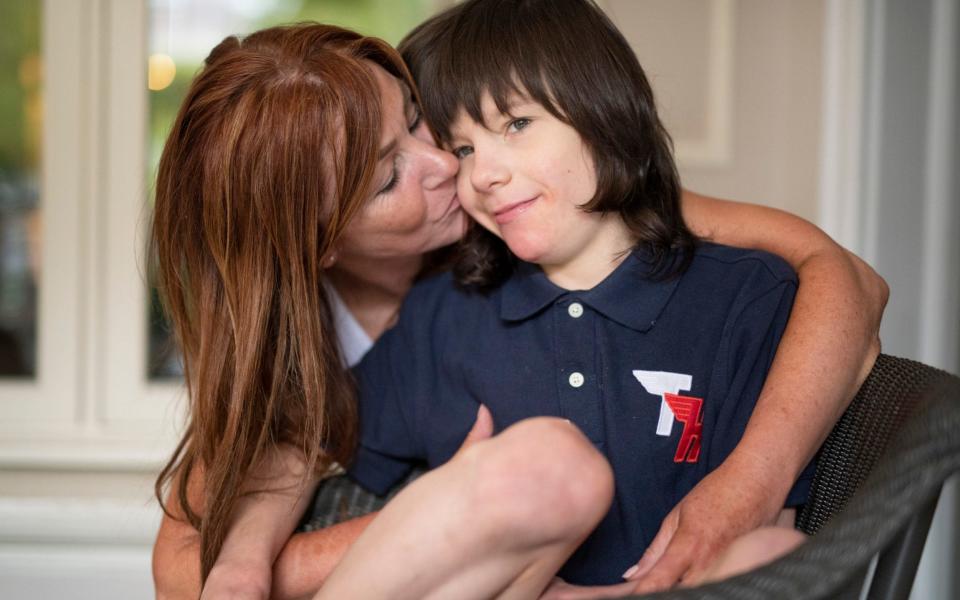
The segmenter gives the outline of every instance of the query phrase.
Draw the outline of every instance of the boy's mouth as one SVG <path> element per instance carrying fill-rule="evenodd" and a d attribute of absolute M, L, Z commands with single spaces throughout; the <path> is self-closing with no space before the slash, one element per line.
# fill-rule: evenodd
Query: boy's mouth
<path fill-rule="evenodd" d="M 504 225 L 516 219 L 527 210 L 539 199 L 539 195 L 531 199 L 510 204 L 498 210 L 494 211 L 493 215 L 495 222 L 499 225 Z"/>

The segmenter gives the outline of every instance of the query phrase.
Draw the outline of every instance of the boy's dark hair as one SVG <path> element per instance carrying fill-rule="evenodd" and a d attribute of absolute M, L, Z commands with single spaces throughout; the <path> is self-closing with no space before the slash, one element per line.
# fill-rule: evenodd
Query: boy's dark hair
<path fill-rule="evenodd" d="M 442 144 L 450 144 L 450 127 L 462 108 L 477 122 L 484 123 L 480 103 L 487 91 L 499 109 L 506 114 L 511 94 L 526 95 L 579 133 L 591 152 L 597 175 L 597 194 L 581 208 L 587 211 L 619 213 L 637 240 L 637 247 L 647 250 L 652 260 L 652 273 L 663 278 L 682 272 L 690 262 L 696 239 L 682 220 L 679 177 L 672 156 L 672 143 L 657 114 L 651 86 L 629 44 L 601 10 L 591 0 L 468 0 L 422 23 L 401 42 L 399 49 L 420 88 L 424 113 Z M 475 223 L 471 224 L 454 270 L 459 283 L 483 291 L 497 286 L 510 275 L 515 261 L 504 242 Z"/>

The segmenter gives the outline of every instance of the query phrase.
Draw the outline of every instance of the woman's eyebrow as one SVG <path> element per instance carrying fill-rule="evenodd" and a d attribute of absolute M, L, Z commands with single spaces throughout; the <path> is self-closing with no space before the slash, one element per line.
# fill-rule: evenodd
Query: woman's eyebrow
<path fill-rule="evenodd" d="M 394 150 L 397 143 L 397 139 L 393 139 L 380 149 L 378 155 L 378 161 L 381 160 Z"/>

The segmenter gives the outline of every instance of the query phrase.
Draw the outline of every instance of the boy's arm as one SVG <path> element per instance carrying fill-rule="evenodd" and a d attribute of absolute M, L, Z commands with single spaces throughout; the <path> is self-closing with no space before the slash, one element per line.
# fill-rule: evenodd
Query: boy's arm
<path fill-rule="evenodd" d="M 684 191 L 683 204 L 684 216 L 694 233 L 720 243 L 764 250 L 781 256 L 796 270 L 800 283 L 790 319 L 765 384 L 741 441 L 722 465 L 700 482 L 666 518 L 657 536 L 632 576 L 641 592 L 669 587 L 679 581 L 693 581 L 730 541 L 748 531 L 774 521 L 791 486 L 822 443 L 868 373 L 879 351 L 879 324 L 889 291 L 884 281 L 864 262 L 847 252 L 812 224 L 782 211 L 713 199 Z"/>

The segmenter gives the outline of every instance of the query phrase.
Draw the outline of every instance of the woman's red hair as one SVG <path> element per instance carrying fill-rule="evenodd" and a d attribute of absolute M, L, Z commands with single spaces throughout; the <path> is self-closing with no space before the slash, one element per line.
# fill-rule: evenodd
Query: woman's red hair
<path fill-rule="evenodd" d="M 162 504 L 165 486 L 173 481 L 179 510 L 201 534 L 201 578 L 206 578 L 222 545 L 232 511 L 252 470 L 280 442 L 300 450 L 310 472 L 349 460 L 356 444 L 357 416 L 352 385 L 342 366 L 330 305 L 322 288 L 323 258 L 332 252 L 349 221 L 369 195 L 379 150 L 381 117 L 380 92 L 370 66 L 375 63 L 413 86 L 401 59 L 385 42 L 333 26 L 303 24 L 263 30 L 243 38 L 228 37 L 212 51 L 188 91 L 166 143 L 159 165 L 152 231 L 152 266 L 183 357 L 190 407 L 186 433 L 157 480 L 156 493 Z M 193 506 L 187 501 L 188 480 L 198 468 L 204 482 L 202 504 Z"/>

